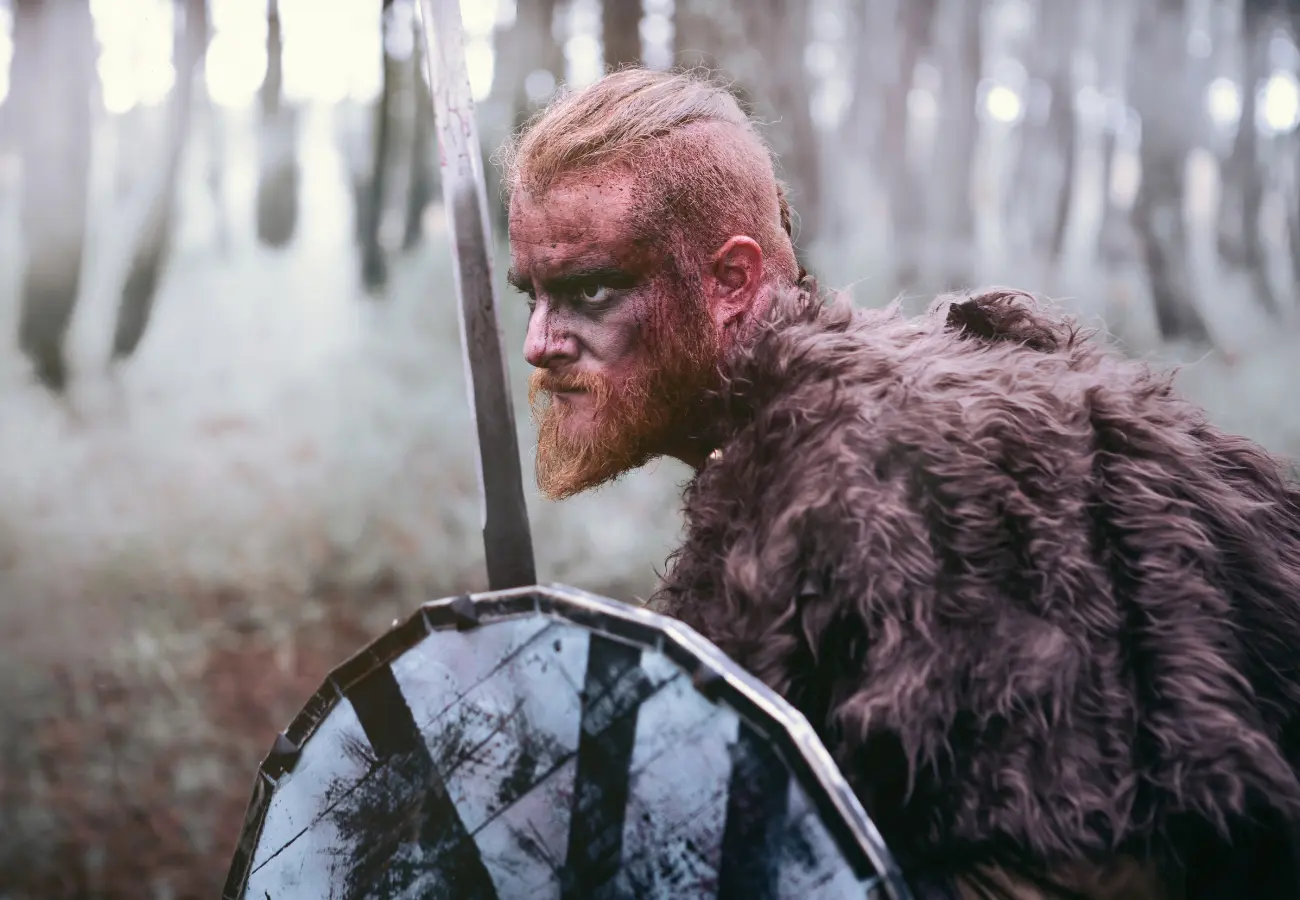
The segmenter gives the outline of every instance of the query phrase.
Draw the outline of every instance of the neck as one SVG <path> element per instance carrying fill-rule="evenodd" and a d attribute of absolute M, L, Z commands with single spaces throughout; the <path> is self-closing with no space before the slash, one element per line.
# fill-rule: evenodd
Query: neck
<path fill-rule="evenodd" d="M 667 439 L 659 442 L 659 456 L 676 459 L 690 467 L 698 474 L 704 467 L 710 458 L 729 436 L 719 429 L 723 419 L 718 402 L 721 384 L 719 373 L 708 387 L 701 389 L 693 403 L 681 403 L 677 407 L 680 412 L 670 435 L 664 435 Z"/>
<path fill-rule="evenodd" d="M 742 318 L 718 335 L 719 370 L 711 390 L 704 391 L 695 406 L 694 413 L 678 429 L 678 435 L 662 449 L 660 455 L 678 460 L 691 467 L 697 475 L 711 459 L 720 458 L 720 447 L 726 440 L 725 426 L 720 426 L 724 418 L 723 409 L 719 406 L 717 393 L 722 383 L 722 373 L 726 367 L 728 357 L 742 344 L 754 338 L 756 329 L 771 312 L 773 293 L 794 288 L 784 277 L 773 276 L 759 290 L 752 304 Z"/>
<path fill-rule="evenodd" d="M 663 455 L 679 460 L 690 467 L 697 474 L 702 471 L 704 467 L 710 459 L 720 454 L 720 450 L 714 446 L 714 442 L 697 439 L 691 439 L 682 442 L 681 446 L 667 452 Z"/>

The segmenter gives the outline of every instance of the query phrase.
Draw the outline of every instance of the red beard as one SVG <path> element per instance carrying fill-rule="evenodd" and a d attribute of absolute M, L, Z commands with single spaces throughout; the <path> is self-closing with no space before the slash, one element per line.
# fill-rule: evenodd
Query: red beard
<path fill-rule="evenodd" d="M 606 483 L 690 441 L 703 397 L 716 382 L 718 345 L 712 321 L 701 302 L 682 304 L 681 313 L 645 341 L 645 355 L 632 375 L 617 380 L 593 373 L 556 373 L 543 369 L 531 373 L 529 398 L 538 432 L 536 479 L 540 492 L 549 499 L 560 500 Z M 573 422 L 577 411 L 571 403 L 555 401 L 554 393 L 576 390 L 585 391 L 589 420 L 584 426 Z"/>

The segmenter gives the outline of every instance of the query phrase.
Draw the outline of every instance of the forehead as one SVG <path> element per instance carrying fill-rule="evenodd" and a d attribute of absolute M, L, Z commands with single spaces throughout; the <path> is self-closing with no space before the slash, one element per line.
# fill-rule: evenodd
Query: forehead
<path fill-rule="evenodd" d="M 512 262 L 517 269 L 550 268 L 583 262 L 612 261 L 624 262 L 644 254 L 651 242 L 639 227 L 635 216 L 638 206 L 636 178 L 629 173 L 607 172 L 568 177 L 538 192 L 520 188 L 512 197 L 509 215 L 509 233 Z"/>

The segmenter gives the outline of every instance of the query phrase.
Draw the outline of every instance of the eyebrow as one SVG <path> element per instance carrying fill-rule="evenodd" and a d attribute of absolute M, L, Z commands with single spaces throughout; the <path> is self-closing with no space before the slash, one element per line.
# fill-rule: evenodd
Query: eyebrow
<path fill-rule="evenodd" d="M 613 265 L 597 265 L 578 268 L 543 280 L 543 286 L 550 292 L 560 292 L 571 291 L 597 283 L 614 288 L 626 288 L 636 283 L 636 278 L 624 269 Z M 520 291 L 529 292 L 533 287 L 532 280 L 512 267 L 507 274 L 507 282 Z"/>

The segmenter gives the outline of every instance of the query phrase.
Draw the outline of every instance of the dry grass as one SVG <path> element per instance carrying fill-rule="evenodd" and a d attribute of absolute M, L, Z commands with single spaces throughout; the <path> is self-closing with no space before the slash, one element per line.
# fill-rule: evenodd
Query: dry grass
<path fill-rule="evenodd" d="M 3 733 L 22 739 L 4 741 L 0 779 L 0 879 L 7 896 L 38 898 L 212 897 L 218 893 L 243 816 L 257 762 L 275 736 L 336 663 L 361 646 L 373 632 L 352 611 L 397 606 L 394 596 L 281 597 L 284 606 L 305 612 L 287 641 L 274 628 L 250 618 L 246 601 L 227 593 L 182 599 L 198 621 L 225 623 L 227 627 L 202 627 L 152 647 L 140 640 L 94 665 L 54 665 L 27 676 L 22 697 L 8 697 Z"/>

